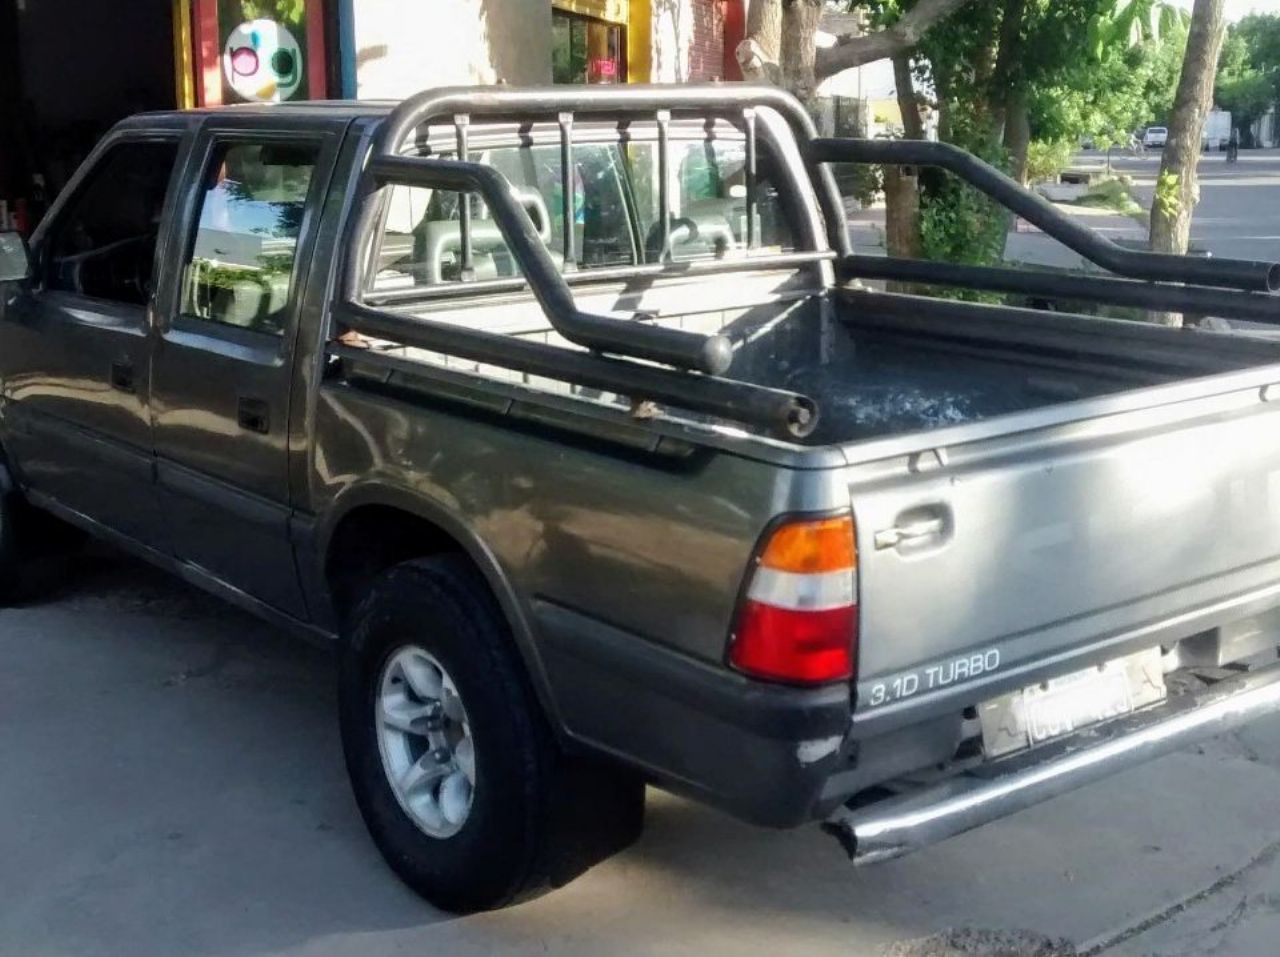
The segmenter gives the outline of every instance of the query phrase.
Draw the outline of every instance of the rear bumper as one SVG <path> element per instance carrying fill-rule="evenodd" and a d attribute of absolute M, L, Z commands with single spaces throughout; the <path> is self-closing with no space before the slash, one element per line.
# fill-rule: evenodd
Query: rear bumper
<path fill-rule="evenodd" d="M 1201 693 L 1177 695 L 1158 707 L 1077 735 L 1054 747 L 1038 749 L 950 779 L 946 783 L 856 809 L 841 807 L 827 819 L 825 826 L 837 834 L 858 864 L 890 859 L 959 834 L 1146 761 L 1280 710 L 1280 670 L 1280 665 L 1219 684 Z"/>
<path fill-rule="evenodd" d="M 542 640 L 540 649 L 561 729 L 573 744 L 633 766 L 663 788 L 701 801 L 758 825 L 786 828 L 819 819 L 824 785 L 842 761 L 841 747 L 852 723 L 850 691 L 844 684 L 799 689 L 755 681 L 717 664 L 698 661 L 657 644 L 549 602 L 537 602 L 534 609 Z"/>

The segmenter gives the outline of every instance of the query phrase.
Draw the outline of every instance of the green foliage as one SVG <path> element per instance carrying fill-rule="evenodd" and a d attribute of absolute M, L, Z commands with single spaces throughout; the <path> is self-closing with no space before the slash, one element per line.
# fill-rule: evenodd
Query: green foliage
<path fill-rule="evenodd" d="M 1111 0 L 1100 9 L 1088 27 L 1089 50 L 1095 61 L 1100 61 L 1108 48 L 1121 48 L 1138 46 L 1179 31 L 1185 31 L 1189 22 L 1189 14 L 1170 3 L 1159 0 Z"/>
<path fill-rule="evenodd" d="M 1180 185 L 1180 177 L 1172 171 L 1161 171 L 1158 177 L 1156 187 L 1153 204 L 1153 213 L 1158 212 L 1165 218 L 1171 220 L 1177 217 L 1181 208 Z"/>
<path fill-rule="evenodd" d="M 1231 112 L 1234 126 L 1244 134 L 1242 138 L 1247 144 L 1251 139 L 1251 128 L 1254 122 L 1280 99 L 1280 15 L 1251 14 L 1230 27 L 1220 56 L 1215 88 L 1215 102 Z"/>
<path fill-rule="evenodd" d="M 290 24 L 302 24 L 304 20 L 307 0 L 242 0 L 241 5 L 245 20 L 260 19 L 269 19 Z"/>
<path fill-rule="evenodd" d="M 923 170 L 922 174 L 921 221 L 922 250 L 925 258 L 961 263 L 986 264 L 998 261 L 1002 256 L 1010 220 L 1007 211 L 997 203 L 951 175 L 932 170 Z M 956 121 L 952 139 L 997 167 L 1007 168 L 1009 158 L 981 122 Z"/>
<path fill-rule="evenodd" d="M 1005 117 L 1019 99 L 1026 102 L 1033 140 L 1027 159 L 1031 178 L 1048 178 L 1070 162 L 1071 145 L 1087 134 L 1104 146 L 1128 141 L 1129 134 L 1170 110 L 1186 41 L 1186 17 L 1169 4 L 1156 0 L 975 0 L 939 28 L 928 31 L 916 49 L 912 63 L 920 90 L 931 93 L 939 113 L 939 136 L 1007 168 L 1009 162 L 1000 144 Z M 921 177 L 922 234 L 925 254 L 932 258 L 987 264 L 1002 257 L 1009 219 L 1003 209 L 951 178 L 924 170 Z M 890 25 L 919 0 L 866 0 L 848 4 L 868 11 L 875 27 Z M 1021 11 L 1017 25 L 1001 23 L 1010 11 Z M 1002 51 L 1004 41 L 1015 45 Z"/>
<path fill-rule="evenodd" d="M 1145 222 L 1145 209 L 1133 198 L 1127 178 L 1108 178 L 1092 184 L 1088 193 L 1077 202 L 1078 205 L 1109 209 Z"/>
<path fill-rule="evenodd" d="M 1074 146 L 1071 140 L 1034 140 L 1029 146 L 1026 171 L 1028 181 L 1033 183 L 1055 180 L 1060 172 L 1070 165 L 1074 152 Z"/>
<path fill-rule="evenodd" d="M 1104 48 L 1099 60 L 1082 59 L 1061 74 L 1057 82 L 1034 87 L 1030 93 L 1032 127 L 1035 135 L 1040 138 L 1077 140 L 1083 136 L 1090 136 L 1100 148 L 1128 142 L 1129 134 L 1150 123 L 1163 120 L 1171 109 L 1186 43 L 1186 28 L 1179 22 L 1166 32 L 1136 45 L 1111 45 Z"/>

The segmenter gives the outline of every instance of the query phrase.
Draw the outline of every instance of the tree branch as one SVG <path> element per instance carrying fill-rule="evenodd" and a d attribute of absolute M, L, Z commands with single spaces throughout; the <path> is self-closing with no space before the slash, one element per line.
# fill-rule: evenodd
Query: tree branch
<path fill-rule="evenodd" d="M 815 71 L 819 80 L 824 79 L 851 68 L 911 51 L 931 27 L 966 5 L 973 0 L 921 0 L 891 27 L 865 35 L 841 37 L 833 47 L 818 50 Z"/>

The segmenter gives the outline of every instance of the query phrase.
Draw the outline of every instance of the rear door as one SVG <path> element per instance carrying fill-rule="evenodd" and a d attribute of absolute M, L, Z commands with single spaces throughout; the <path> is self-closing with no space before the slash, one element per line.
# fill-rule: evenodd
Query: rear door
<path fill-rule="evenodd" d="M 0 373 L 4 382 L 9 450 L 31 490 L 129 537 L 155 547 L 164 548 L 163 518 L 154 493 L 149 384 L 151 313 L 160 264 L 167 260 L 162 224 L 169 221 L 183 130 L 133 130 L 113 134 L 98 148 L 36 234 L 33 245 L 34 277 L 7 306 L 0 327 Z"/>
<path fill-rule="evenodd" d="M 232 116 L 207 120 L 194 149 L 198 178 L 182 216 L 184 240 L 153 362 L 153 416 L 160 488 L 177 556 L 249 595 L 298 618 L 305 615 L 289 534 L 288 407 L 297 324 L 297 304 L 311 258 L 320 207 L 344 124 L 293 117 Z"/>

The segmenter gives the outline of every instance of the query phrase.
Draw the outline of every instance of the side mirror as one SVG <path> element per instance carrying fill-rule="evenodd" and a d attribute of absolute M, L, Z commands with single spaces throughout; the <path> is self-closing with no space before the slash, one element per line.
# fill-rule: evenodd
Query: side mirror
<path fill-rule="evenodd" d="M 0 232 L 0 282 L 26 280 L 30 275 L 30 257 L 26 242 L 20 233 L 11 231 Z"/>

